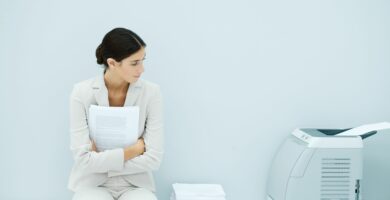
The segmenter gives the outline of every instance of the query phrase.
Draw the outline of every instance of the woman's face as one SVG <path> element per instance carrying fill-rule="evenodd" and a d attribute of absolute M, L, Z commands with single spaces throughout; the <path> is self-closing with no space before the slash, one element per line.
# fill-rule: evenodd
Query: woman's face
<path fill-rule="evenodd" d="M 142 47 L 140 50 L 128 57 L 124 59 L 117 63 L 119 67 L 116 67 L 117 74 L 124 80 L 130 83 L 132 83 L 136 82 L 144 71 L 144 67 L 143 62 L 145 58 L 145 48 Z"/>

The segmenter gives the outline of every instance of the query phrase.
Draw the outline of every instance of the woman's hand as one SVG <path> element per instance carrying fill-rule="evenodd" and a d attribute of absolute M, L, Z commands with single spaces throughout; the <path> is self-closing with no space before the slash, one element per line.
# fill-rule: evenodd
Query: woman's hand
<path fill-rule="evenodd" d="M 92 140 L 92 151 L 98 152 L 96 146 L 95 142 Z"/>
<path fill-rule="evenodd" d="M 141 136 L 140 140 L 139 138 L 136 144 L 138 147 L 139 155 L 142 155 L 145 151 L 145 145 L 144 140 Z"/>
<path fill-rule="evenodd" d="M 143 154 L 145 151 L 145 146 L 144 139 L 142 138 L 140 138 L 134 145 L 124 148 L 124 157 L 125 161 L 133 158 Z"/>

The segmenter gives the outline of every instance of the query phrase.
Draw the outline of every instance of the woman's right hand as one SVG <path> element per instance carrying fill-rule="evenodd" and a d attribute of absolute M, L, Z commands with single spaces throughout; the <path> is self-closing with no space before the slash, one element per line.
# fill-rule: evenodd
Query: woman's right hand
<path fill-rule="evenodd" d="M 145 151 L 145 145 L 144 140 L 145 139 L 141 138 L 137 140 L 137 141 L 134 145 L 124 148 L 124 157 L 125 161 L 133 158 L 143 154 Z"/>
<path fill-rule="evenodd" d="M 97 149 L 95 142 L 92 140 L 92 151 L 98 152 Z"/>
<path fill-rule="evenodd" d="M 142 155 L 145 151 L 145 145 L 144 140 L 141 136 L 140 140 L 139 138 L 136 144 L 138 147 L 139 155 Z"/>

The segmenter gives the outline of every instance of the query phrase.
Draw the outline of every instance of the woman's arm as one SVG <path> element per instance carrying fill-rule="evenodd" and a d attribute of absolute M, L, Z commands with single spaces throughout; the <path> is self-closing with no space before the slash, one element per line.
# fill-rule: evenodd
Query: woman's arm
<path fill-rule="evenodd" d="M 139 139 L 138 139 L 137 143 L 131 146 L 124 148 L 124 160 L 126 161 L 143 154 L 145 150 L 144 140 L 145 139 L 141 138 Z"/>
<path fill-rule="evenodd" d="M 111 170 L 122 170 L 124 166 L 124 150 L 121 148 L 109 150 L 102 152 L 98 152 L 92 151 L 92 143 L 89 136 L 89 129 L 87 121 L 86 109 L 82 100 L 85 92 L 81 91 L 81 87 L 84 86 L 76 84 L 74 87 L 70 97 L 70 148 L 72 152 L 74 160 L 78 166 L 89 173 L 105 173 Z"/>
<path fill-rule="evenodd" d="M 145 147 L 144 140 L 145 139 L 142 138 L 138 139 L 137 143 L 131 146 L 124 148 L 124 160 L 126 161 L 131 159 L 135 157 L 143 154 L 145 150 Z M 94 141 L 92 141 L 92 151 L 98 152 L 96 145 Z"/>

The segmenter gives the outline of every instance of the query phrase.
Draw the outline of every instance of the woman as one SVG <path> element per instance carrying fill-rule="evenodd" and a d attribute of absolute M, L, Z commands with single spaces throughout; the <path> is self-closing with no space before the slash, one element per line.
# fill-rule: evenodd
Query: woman
<path fill-rule="evenodd" d="M 123 28 L 115 28 L 106 34 L 96 51 L 97 64 L 103 64 L 105 68 L 104 72 L 96 77 L 75 84 L 70 98 L 70 123 L 71 143 L 70 147 L 75 161 L 70 175 L 68 187 L 75 192 L 72 200 L 111 200 L 115 199 L 124 200 L 156 200 L 154 180 L 151 172 L 158 169 L 163 155 L 163 130 L 162 107 L 162 98 L 159 86 L 139 78 L 144 71 L 143 61 L 145 57 L 146 44 L 138 35 L 131 31 Z M 88 123 L 88 112 L 90 105 L 123 107 L 121 106 L 138 106 L 140 111 L 139 120 L 139 138 L 136 144 L 124 148 L 112 149 L 98 152 L 94 143 L 90 138 Z"/>

